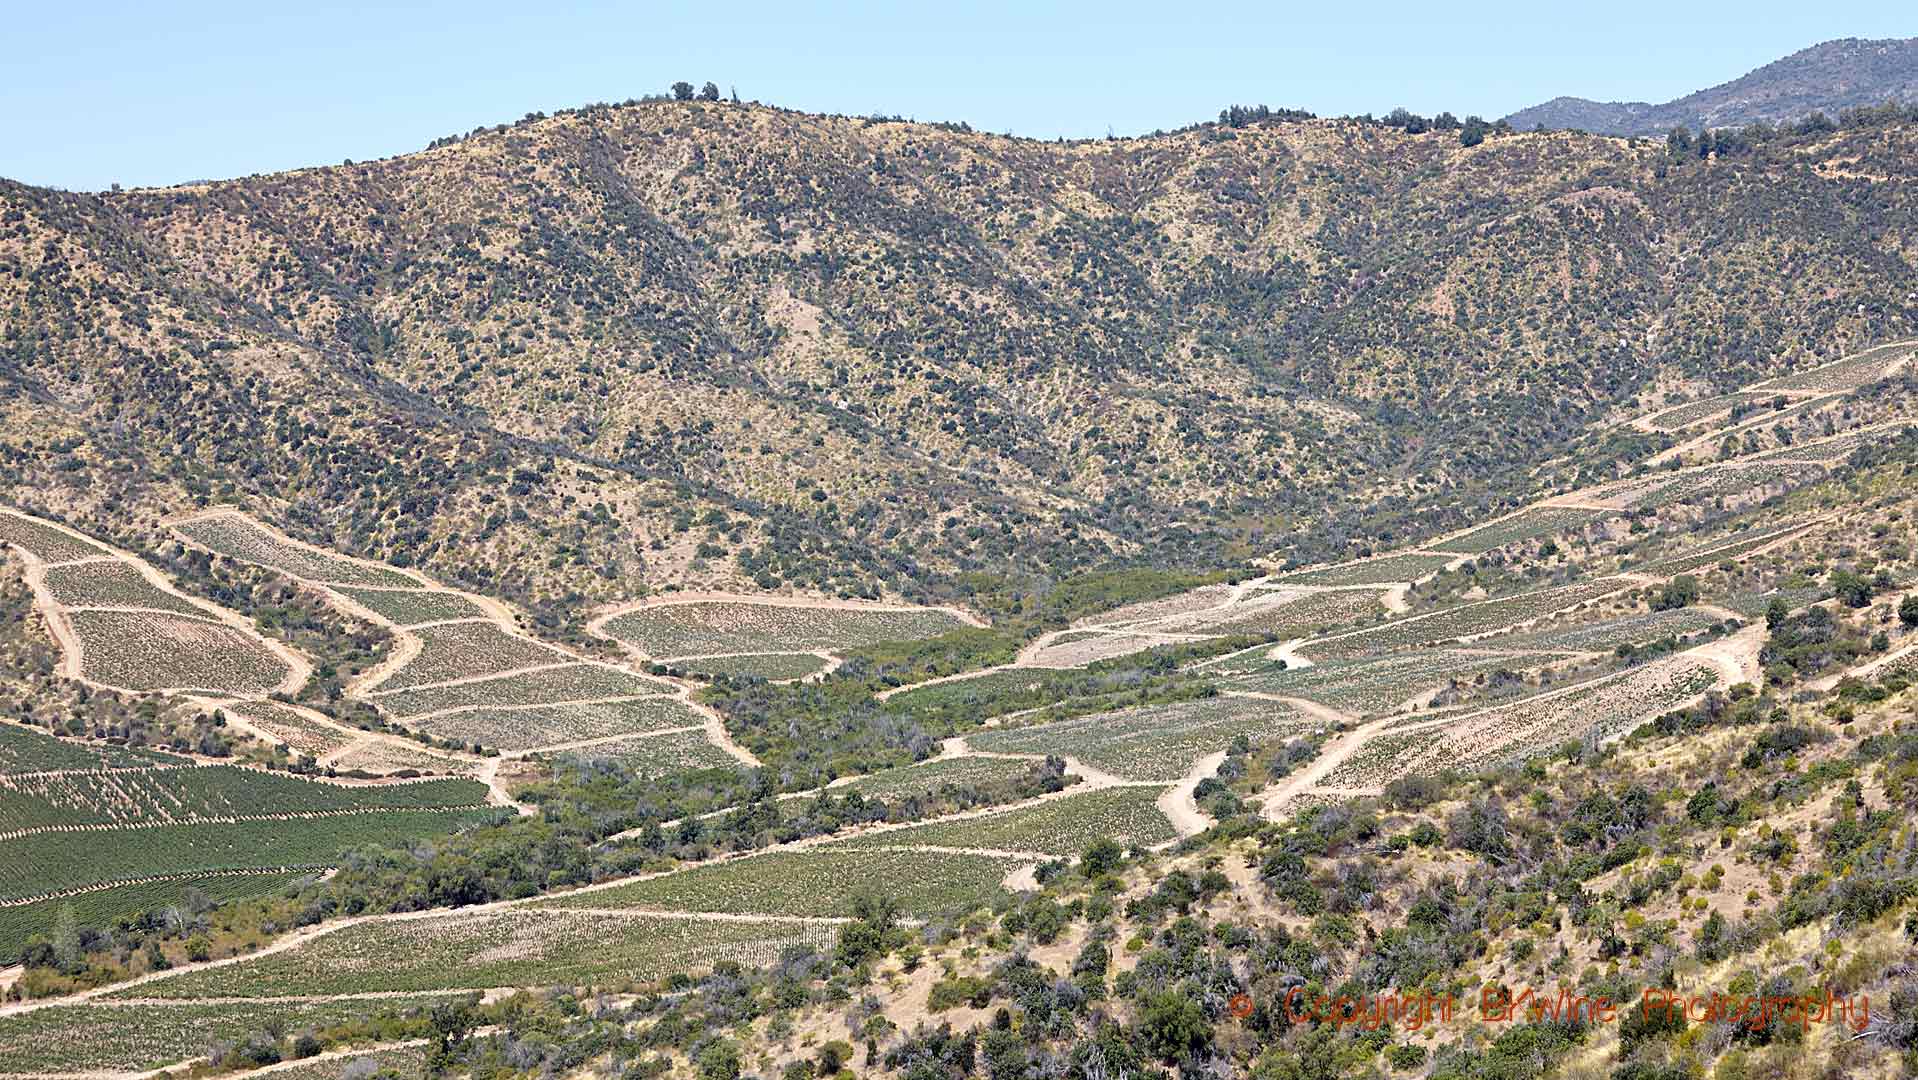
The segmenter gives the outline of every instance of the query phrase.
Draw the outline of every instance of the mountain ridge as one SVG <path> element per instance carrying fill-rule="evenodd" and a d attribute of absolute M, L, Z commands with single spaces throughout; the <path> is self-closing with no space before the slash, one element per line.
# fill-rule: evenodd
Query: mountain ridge
<path fill-rule="evenodd" d="M 1620 136 L 1660 135 L 1676 127 L 1703 129 L 1737 127 L 1756 122 L 1775 124 L 1800 120 L 1817 112 L 1833 116 L 1846 109 L 1918 101 L 1918 38 L 1869 40 L 1850 38 L 1816 44 L 1729 81 L 1664 103 L 1604 102 L 1566 95 L 1511 113 L 1504 119 L 1516 128 L 1573 129 Z"/>

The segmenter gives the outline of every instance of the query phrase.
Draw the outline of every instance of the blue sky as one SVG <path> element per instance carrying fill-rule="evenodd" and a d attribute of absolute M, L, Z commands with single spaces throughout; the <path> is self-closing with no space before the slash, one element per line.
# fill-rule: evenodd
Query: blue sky
<path fill-rule="evenodd" d="M 102 3 L 19 3 L 0 15 L 8 43 L 0 77 L 0 176 L 76 189 L 219 178 L 417 150 L 436 137 L 541 111 L 659 91 L 678 78 L 736 88 L 741 96 L 810 111 L 899 114 L 1039 137 L 1143 133 L 1206 119 L 1231 102 L 1305 107 L 1321 114 L 1445 109 L 1494 117 L 1559 94 L 1660 101 L 1731 78 L 1789 52 L 1831 38 L 1918 35 L 1910 4 L 1609 3 L 1561 23 L 1539 2 L 1444 6 L 1388 0 L 1326 4 L 835 4 L 733 2 L 692 4 L 436 3 L 390 4 Z"/>

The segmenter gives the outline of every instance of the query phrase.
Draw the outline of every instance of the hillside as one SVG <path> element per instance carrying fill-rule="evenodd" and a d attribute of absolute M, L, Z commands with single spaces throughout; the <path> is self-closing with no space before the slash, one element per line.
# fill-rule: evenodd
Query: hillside
<path fill-rule="evenodd" d="M 1918 101 L 1918 38 L 1874 40 L 1844 39 L 1821 43 L 1764 66 L 1737 79 L 1660 104 L 1640 102 L 1601 102 L 1565 96 L 1509 114 L 1505 119 L 1516 129 L 1576 130 L 1621 136 L 1662 135 L 1676 127 L 1691 129 L 1737 128 L 1754 123 L 1786 124 L 1820 112 L 1833 118 L 1844 110 Z"/>
<path fill-rule="evenodd" d="M 1090 576 L 1053 590 L 1044 617 L 989 626 L 960 608 L 685 593 L 603 607 L 587 625 L 591 649 L 544 640 L 510 604 L 392 565 L 297 542 L 230 508 L 183 514 L 162 523 L 171 541 L 143 557 L 31 514 L 0 511 L 6 562 L 0 689 L 19 722 L 0 724 L 0 956 L 0 1075 L 353 1077 L 1014 1078 L 1115 1076 L 1731 1077 L 1908 1075 L 1918 1063 L 1918 855 L 1909 821 L 1918 804 L 1918 337 L 1712 395 L 1663 395 L 1597 434 L 1660 433 L 1666 448 L 1612 480 L 1557 483 L 1537 500 L 1359 558 L 1252 574 Z M 1000 634 L 1024 646 L 949 674 L 930 662 Z M 1648 994 L 1718 1000 L 1716 1011 L 1645 1009 Z M 1442 1014 L 1404 1013 L 1405 1000 L 1452 1003 Z M 1807 1015 L 1828 991 L 1845 1012 Z"/>
<path fill-rule="evenodd" d="M 0 497 L 145 551 L 167 542 L 162 516 L 232 502 L 294 536 L 510 599 L 575 633 L 589 606 L 669 586 L 939 599 L 1039 594 L 1075 570 L 1125 563 L 1208 568 L 1269 556 L 1308 561 L 1363 553 L 1515 504 L 1542 483 L 1530 470 L 1588 437 L 1614 439 L 1574 463 L 1600 472 L 1664 447 L 1662 434 L 1598 435 L 1641 403 L 1725 389 L 1913 332 L 1912 248 L 1914 127 L 1902 121 L 1795 135 L 1702 162 L 1587 134 L 1505 135 L 1466 148 L 1452 133 L 1411 134 L 1359 120 L 1269 121 L 1131 140 L 1043 144 L 930 125 L 817 116 L 729 103 L 649 102 L 529 119 L 402 157 L 171 189 L 85 194 L 0 184 L 0 367 L 8 386 Z"/>

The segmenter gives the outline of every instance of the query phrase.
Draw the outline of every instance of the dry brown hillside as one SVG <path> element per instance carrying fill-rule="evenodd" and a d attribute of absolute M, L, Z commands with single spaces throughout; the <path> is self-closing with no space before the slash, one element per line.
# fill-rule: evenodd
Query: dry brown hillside
<path fill-rule="evenodd" d="M 1496 136 L 1477 146 L 1354 120 L 1214 125 L 1138 139 L 1046 144 L 923 124 L 805 115 L 757 105 L 650 102 L 527 120 L 400 158 L 162 190 L 80 195 L 0 182 L 0 373 L 7 387 L 1 498 L 149 541 L 159 516 L 207 503 L 243 502 L 297 534 L 531 602 L 630 595 L 661 583 L 950 595 L 967 570 L 1060 572 L 1117 558 L 1210 564 L 1298 544 L 1302 525 L 1319 527 L 1305 558 L 1438 528 L 1527 484 L 1526 469 L 1671 389 L 1700 394 L 1913 332 L 1915 129 L 1895 122 L 1787 137 L 1712 160 L 1673 160 L 1663 146 L 1572 134 Z M 1631 461 L 1665 444 L 1638 434 L 1597 456 Z"/>

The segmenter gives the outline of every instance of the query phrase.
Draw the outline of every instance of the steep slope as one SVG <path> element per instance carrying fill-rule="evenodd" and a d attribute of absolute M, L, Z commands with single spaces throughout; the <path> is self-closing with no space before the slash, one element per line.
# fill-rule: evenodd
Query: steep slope
<path fill-rule="evenodd" d="M 89 196 L 0 184 L 0 368 L 9 384 L 2 497 L 60 513 L 137 547 L 166 542 L 159 517 L 198 505 L 238 501 L 305 539 L 408 566 L 545 611 L 639 593 L 656 584 L 956 596 L 967 572 L 1053 574 L 1118 558 L 1210 564 L 1290 546 L 1315 559 L 1453 524 L 1525 483 L 1525 471 L 1657 387 L 1722 388 L 1911 332 L 1912 128 L 1895 124 L 1778 139 L 1736 160 L 1674 162 L 1657 150 L 1579 134 L 1499 136 L 1469 149 L 1444 134 L 1410 135 L 1357 120 L 1208 126 L 1150 139 L 1049 145 L 933 126 L 797 114 L 759 106 L 664 102 L 590 109 L 482 132 L 413 156 L 182 188 Z"/>
<path fill-rule="evenodd" d="M 1778 123 L 1798 120 L 1820 111 L 1832 117 L 1847 109 L 1918 100 L 1918 38 L 1871 40 L 1848 38 L 1818 44 L 1766 65 L 1732 81 L 1661 104 L 1638 102 L 1600 102 L 1574 97 L 1562 97 L 1518 111 L 1505 118 L 1515 129 L 1528 130 L 1541 126 L 1549 130 L 1568 129 L 1623 136 L 1658 135 L 1680 126 L 1690 129 L 1738 127 L 1755 122 Z"/>

